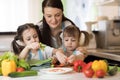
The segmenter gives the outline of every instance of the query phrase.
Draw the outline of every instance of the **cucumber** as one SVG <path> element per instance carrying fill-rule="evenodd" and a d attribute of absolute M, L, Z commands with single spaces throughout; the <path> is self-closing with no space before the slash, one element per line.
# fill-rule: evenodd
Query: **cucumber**
<path fill-rule="evenodd" d="M 16 72 L 13 72 L 8 74 L 9 77 L 15 77 L 13 78 L 17 77 L 21 77 L 32 76 L 37 76 L 38 74 L 38 72 L 34 70 L 30 70 L 30 71 Z"/>
<path fill-rule="evenodd" d="M 113 66 L 110 70 L 109 68 L 108 74 L 111 76 L 115 75 L 117 73 L 118 69 L 117 65 Z"/>

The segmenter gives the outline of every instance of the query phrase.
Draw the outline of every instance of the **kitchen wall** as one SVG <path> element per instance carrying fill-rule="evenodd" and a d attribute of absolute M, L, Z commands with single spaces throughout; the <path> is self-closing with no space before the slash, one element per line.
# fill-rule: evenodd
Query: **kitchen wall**
<path fill-rule="evenodd" d="M 120 7 L 118 6 L 99 6 L 99 16 L 106 16 L 110 19 L 114 19 L 116 17 L 120 16 Z"/>
<path fill-rule="evenodd" d="M 12 50 L 11 49 L 11 43 L 15 35 L 0 35 L 0 56 L 3 52 L 8 51 Z"/>

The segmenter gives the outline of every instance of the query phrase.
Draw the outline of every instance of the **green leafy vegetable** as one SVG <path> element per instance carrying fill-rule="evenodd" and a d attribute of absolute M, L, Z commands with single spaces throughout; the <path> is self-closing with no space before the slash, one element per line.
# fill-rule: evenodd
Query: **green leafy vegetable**
<path fill-rule="evenodd" d="M 3 55 L 0 56 L 0 64 L 1 64 L 2 60 L 6 59 L 13 60 L 17 63 L 18 63 L 17 60 L 18 62 L 18 58 L 14 53 L 7 51 L 9 52 L 4 52 Z M 1 66 L 1 65 L 0 65 L 0 66 Z"/>
<path fill-rule="evenodd" d="M 44 51 L 45 47 L 47 46 L 41 43 L 40 44 L 40 49 Z"/>
<path fill-rule="evenodd" d="M 51 59 L 52 60 L 50 57 L 49 59 L 43 60 L 38 60 L 32 59 L 34 60 L 30 60 L 27 62 L 31 65 L 29 66 L 39 66 L 43 64 L 50 63 L 51 63 Z"/>
<path fill-rule="evenodd" d="M 29 63 L 26 63 L 28 62 L 23 59 L 19 59 L 18 62 L 18 67 L 22 67 L 26 69 L 26 70 L 30 70 L 30 66 Z"/>

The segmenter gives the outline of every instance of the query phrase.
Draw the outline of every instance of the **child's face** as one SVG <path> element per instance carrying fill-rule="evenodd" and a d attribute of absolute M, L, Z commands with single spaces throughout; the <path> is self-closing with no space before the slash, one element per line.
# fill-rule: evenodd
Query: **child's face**
<path fill-rule="evenodd" d="M 79 45 L 79 39 L 76 37 L 64 37 L 63 42 L 66 49 L 67 50 L 72 51 L 76 49 Z"/>
<path fill-rule="evenodd" d="M 31 28 L 27 29 L 24 31 L 23 32 L 22 36 L 23 34 L 23 41 L 25 44 L 26 45 L 30 44 L 34 42 L 39 42 L 39 41 L 38 35 L 35 29 Z"/>

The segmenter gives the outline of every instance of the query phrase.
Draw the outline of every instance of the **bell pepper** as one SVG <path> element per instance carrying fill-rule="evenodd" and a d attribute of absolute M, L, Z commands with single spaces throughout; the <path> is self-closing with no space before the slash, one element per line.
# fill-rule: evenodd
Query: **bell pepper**
<path fill-rule="evenodd" d="M 106 73 L 108 69 L 108 66 L 105 60 L 94 60 L 92 64 L 92 68 L 96 73 L 96 71 L 101 69 L 105 71 Z"/>
<path fill-rule="evenodd" d="M 77 72 L 82 72 L 84 70 L 81 70 L 85 67 L 86 63 L 81 60 L 78 60 L 74 62 L 73 65 L 74 65 L 73 69 Z"/>
<path fill-rule="evenodd" d="M 83 69 L 82 73 L 83 72 L 86 70 L 91 69 L 92 65 L 92 62 L 88 62 L 83 68 L 82 71 Z"/>
<path fill-rule="evenodd" d="M 2 72 L 3 76 L 8 76 L 9 73 L 17 71 L 16 70 L 17 66 L 14 60 L 4 59 L 1 64 Z"/>

